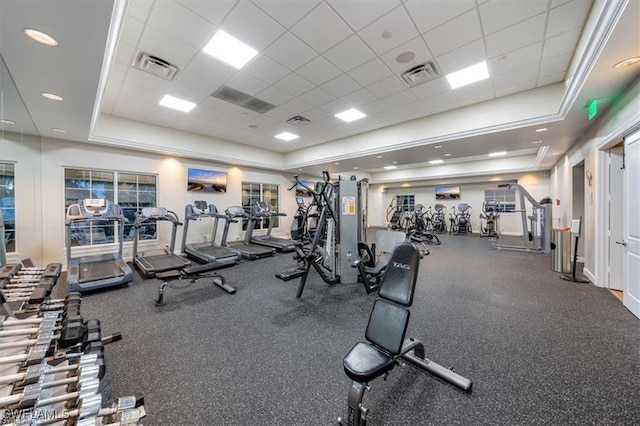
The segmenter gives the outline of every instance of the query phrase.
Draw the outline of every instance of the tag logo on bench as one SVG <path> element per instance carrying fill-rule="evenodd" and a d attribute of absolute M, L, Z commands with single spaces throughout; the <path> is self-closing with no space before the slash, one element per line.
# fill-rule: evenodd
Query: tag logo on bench
<path fill-rule="evenodd" d="M 393 262 L 393 266 L 397 268 L 400 268 L 408 270 L 411 269 L 409 264 L 405 264 L 398 262 Z"/>

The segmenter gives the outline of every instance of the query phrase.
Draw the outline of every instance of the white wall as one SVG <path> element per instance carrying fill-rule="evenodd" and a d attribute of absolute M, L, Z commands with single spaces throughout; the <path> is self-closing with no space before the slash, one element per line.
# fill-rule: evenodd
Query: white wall
<path fill-rule="evenodd" d="M 472 207 L 471 214 L 473 232 L 479 232 L 481 227 L 479 215 L 482 211 L 485 189 L 494 188 L 505 180 L 496 181 L 462 179 L 458 181 L 451 181 L 445 184 L 450 185 L 459 185 L 461 189 L 461 198 L 457 200 L 435 200 L 435 186 L 443 184 L 430 182 L 415 182 L 398 187 L 389 187 L 382 184 L 376 184 L 372 185 L 369 197 L 369 226 L 385 226 L 387 221 L 386 215 L 387 209 L 395 195 L 414 195 L 416 204 L 422 204 L 427 208 L 435 204 L 440 203 L 446 206 L 445 214 L 448 219 L 453 207 L 457 207 L 458 203 L 467 203 Z M 507 176 L 506 181 L 519 183 L 537 200 L 549 195 L 549 172 L 538 172 Z M 503 213 L 500 225 L 503 233 L 507 235 L 522 235 L 521 217 L 516 213 Z M 530 209 L 531 205 L 527 202 L 525 208 Z"/>
<path fill-rule="evenodd" d="M 231 167 L 205 161 L 188 160 L 82 143 L 77 143 L 45 138 L 40 142 L 19 142 L 3 139 L 0 152 L 3 160 L 16 161 L 16 214 L 18 223 L 17 258 L 31 257 L 39 264 L 54 262 L 66 263 L 65 251 L 64 200 L 64 168 L 69 167 L 114 170 L 158 174 L 158 204 L 175 212 L 183 220 L 185 204 L 197 199 L 216 204 L 220 211 L 231 205 L 241 205 L 241 181 L 277 184 L 280 189 L 280 211 L 288 214 L 274 234 L 288 235 L 293 214 L 296 209 L 294 193 L 286 190 L 292 183 L 291 177 L 275 172 L 267 172 L 245 168 Z M 228 185 L 226 194 L 196 193 L 187 192 L 187 171 L 188 167 L 194 167 L 228 172 Z M 206 234 L 211 234 L 212 222 L 190 224 L 189 242 L 199 240 Z M 164 246 L 170 242 L 170 227 L 160 225 L 159 246 Z M 229 240 L 242 238 L 241 224 L 235 224 L 230 229 Z M 131 255 L 131 243 L 125 243 L 125 258 L 129 259 Z M 182 228 L 178 228 L 177 249 L 182 237 Z M 222 224 L 219 225 L 218 242 L 222 234 Z"/>
<path fill-rule="evenodd" d="M 562 200 L 558 214 L 566 224 L 573 218 L 572 193 L 572 167 L 584 160 L 584 169 L 591 172 L 593 177 L 592 186 L 585 185 L 582 236 L 584 240 L 584 274 L 598 286 L 606 286 L 604 269 L 606 264 L 605 254 L 606 234 L 608 227 L 605 218 L 606 198 L 605 175 L 607 171 L 605 150 L 619 142 L 622 137 L 640 124 L 640 78 L 616 101 L 614 106 L 595 122 L 593 126 L 558 162 L 551 171 L 551 196 Z"/>

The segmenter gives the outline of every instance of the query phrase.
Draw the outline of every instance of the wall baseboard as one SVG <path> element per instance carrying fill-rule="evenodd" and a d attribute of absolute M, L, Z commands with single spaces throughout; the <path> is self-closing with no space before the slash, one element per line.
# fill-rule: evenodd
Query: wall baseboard
<path fill-rule="evenodd" d="M 583 268 L 583 273 L 587 279 L 588 279 L 592 282 L 591 283 L 599 287 L 603 287 L 600 285 L 599 286 L 597 282 L 596 284 L 596 278 L 594 274 L 586 268 Z"/>

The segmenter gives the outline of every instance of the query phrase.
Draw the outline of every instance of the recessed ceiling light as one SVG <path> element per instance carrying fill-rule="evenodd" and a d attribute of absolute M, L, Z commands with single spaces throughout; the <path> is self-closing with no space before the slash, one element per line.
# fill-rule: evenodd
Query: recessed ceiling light
<path fill-rule="evenodd" d="M 487 154 L 490 156 L 488 157 L 493 157 L 506 156 L 507 154 L 507 152 L 505 151 L 502 151 L 498 152 L 494 152 Z"/>
<path fill-rule="evenodd" d="M 354 108 L 350 109 L 342 112 L 341 113 L 335 114 L 335 117 L 340 119 L 348 123 L 365 117 L 367 115 Z"/>
<path fill-rule="evenodd" d="M 398 161 L 394 161 L 391 163 L 396 164 L 398 163 Z"/>
<path fill-rule="evenodd" d="M 379 159 L 384 157 L 381 155 L 377 155 L 376 158 Z"/>
<path fill-rule="evenodd" d="M 547 128 L 539 128 L 534 131 L 538 132 L 544 132 L 548 130 Z"/>
<path fill-rule="evenodd" d="M 444 163 L 444 160 L 438 159 L 440 160 L 432 160 L 428 162 L 433 165 L 437 164 L 441 164 Z"/>
<path fill-rule="evenodd" d="M 489 73 L 486 61 L 484 61 L 471 66 L 449 74 L 445 76 L 452 89 L 455 89 L 472 83 L 489 78 Z"/>
<path fill-rule="evenodd" d="M 415 52 L 409 51 L 407 51 L 400 54 L 396 57 L 396 61 L 399 63 L 403 64 L 408 63 L 414 60 L 416 56 Z"/>
<path fill-rule="evenodd" d="M 184 112 L 190 112 L 196 105 L 196 104 L 185 100 L 174 97 L 169 95 L 165 95 L 159 103 L 159 105 L 163 106 Z"/>
<path fill-rule="evenodd" d="M 12 125 L 16 124 L 16 122 L 12 120 L 6 119 L 0 119 L 0 123 L 4 124 L 8 124 Z"/>
<path fill-rule="evenodd" d="M 392 38 L 393 34 L 393 32 L 388 30 L 384 30 L 386 31 L 383 31 L 382 35 L 381 35 L 383 39 L 388 39 Z"/>
<path fill-rule="evenodd" d="M 286 141 L 290 141 L 299 138 L 299 135 L 296 135 L 288 132 L 284 132 L 274 136 L 276 138 Z"/>
<path fill-rule="evenodd" d="M 334 165 L 340 165 L 340 162 L 335 162 Z"/>
<path fill-rule="evenodd" d="M 41 94 L 44 97 L 48 99 L 58 101 L 62 101 L 63 99 L 63 97 L 56 94 L 45 92 Z"/>
<path fill-rule="evenodd" d="M 442 148 L 442 145 L 437 145 L 433 147 L 435 148 L 433 149 L 438 149 Z"/>
<path fill-rule="evenodd" d="M 298 171 L 303 171 L 303 169 L 301 168 L 299 168 Z"/>
<path fill-rule="evenodd" d="M 52 128 L 52 132 L 53 131 L 57 133 L 63 133 L 63 134 L 67 132 L 65 129 L 59 128 Z"/>
<path fill-rule="evenodd" d="M 531 142 L 533 144 L 539 144 L 543 142 L 542 140 L 536 140 Z"/>
<path fill-rule="evenodd" d="M 618 68 L 622 68 L 634 65 L 640 62 L 640 56 L 634 56 L 636 57 L 631 57 L 623 60 L 613 65 L 612 67 L 616 69 Z"/>
<path fill-rule="evenodd" d="M 58 45 L 58 41 L 49 35 L 39 31 L 25 27 L 24 32 L 25 34 L 32 39 L 40 43 L 45 45 L 54 47 Z"/>
<path fill-rule="evenodd" d="M 562 153 L 560 152 L 554 152 L 550 155 L 559 155 Z"/>
<path fill-rule="evenodd" d="M 445 157 L 449 157 L 453 155 L 450 153 L 445 153 L 444 155 Z"/>
<path fill-rule="evenodd" d="M 355 170 L 359 169 L 358 168 L 357 166 L 352 168 Z"/>
<path fill-rule="evenodd" d="M 238 69 L 242 68 L 249 61 L 258 54 L 258 51 L 230 35 L 219 29 L 216 33 L 203 49 L 204 52 Z"/>
<path fill-rule="evenodd" d="M 395 165 L 391 165 L 387 166 L 382 167 L 387 170 L 390 170 L 397 169 L 397 166 Z"/>

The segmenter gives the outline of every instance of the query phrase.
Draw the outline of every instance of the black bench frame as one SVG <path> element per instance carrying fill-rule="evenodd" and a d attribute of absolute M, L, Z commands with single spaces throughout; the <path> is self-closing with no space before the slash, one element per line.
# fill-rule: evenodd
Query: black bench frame
<path fill-rule="evenodd" d="M 348 396 L 348 414 L 346 419 L 338 418 L 341 425 L 357 426 L 365 426 L 368 410 L 362 404 L 365 390 L 369 389 L 369 382 L 381 376 L 385 378 L 394 367 L 406 360 L 419 368 L 433 374 L 442 379 L 467 392 L 471 391 L 472 382 L 449 369 L 439 365 L 426 358 L 423 343 L 412 338 L 405 339 L 410 316 L 409 308 L 412 304 L 420 261 L 420 252 L 412 244 L 405 242 L 396 246 L 389 260 L 386 273 L 383 275 L 378 294 L 371 313 L 365 335 L 367 341 L 357 343 L 343 359 L 343 366 L 346 374 L 352 380 Z"/>
<path fill-rule="evenodd" d="M 174 281 L 181 280 L 190 280 L 189 285 L 196 283 L 198 280 L 206 278 L 211 278 L 213 284 L 219 287 L 230 294 L 234 294 L 237 290 L 224 282 L 225 280 L 223 276 L 213 270 L 220 267 L 220 265 L 210 263 L 208 264 L 198 265 L 185 268 L 178 270 L 174 270 L 158 273 L 156 274 L 156 278 L 162 280 L 158 290 L 158 298 L 155 303 L 157 307 L 164 305 L 164 291 L 165 287 Z"/>

